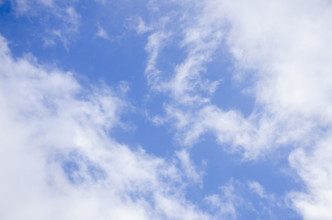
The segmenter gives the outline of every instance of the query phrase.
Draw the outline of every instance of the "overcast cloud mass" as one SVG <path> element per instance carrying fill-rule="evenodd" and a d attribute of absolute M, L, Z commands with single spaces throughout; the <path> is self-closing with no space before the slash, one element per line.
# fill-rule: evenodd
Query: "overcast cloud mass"
<path fill-rule="evenodd" d="M 332 27 L 332 3 L 327 0 L 296 0 L 286 1 L 240 0 L 162 1 L 157 0 L 131 1 L 85 0 L 81 1 L 25 0 L 0 0 L 0 219 L 54 220 L 163 219 L 177 220 L 226 219 L 332 219 Z"/>

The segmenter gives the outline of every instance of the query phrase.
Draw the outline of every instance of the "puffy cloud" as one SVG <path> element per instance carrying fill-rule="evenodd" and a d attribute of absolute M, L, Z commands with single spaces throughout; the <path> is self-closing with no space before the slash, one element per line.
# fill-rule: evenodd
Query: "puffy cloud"
<path fill-rule="evenodd" d="M 13 58 L 5 40 L 2 36 L 0 41 L 0 103 L 1 107 L 0 120 L 0 135 L 1 139 L 0 156 L 0 190 L 2 197 L 0 201 L 0 219 L 154 219 L 208 219 L 212 217 L 200 210 L 184 197 L 187 183 L 199 181 L 199 176 L 195 171 L 186 152 L 179 152 L 175 158 L 169 161 L 148 154 L 142 149 L 132 149 L 118 142 L 110 137 L 111 130 L 121 123 L 120 114 L 130 105 L 120 99 L 121 95 L 105 87 L 83 87 L 70 72 L 65 72 L 59 69 L 38 64 L 38 61 L 31 57 Z M 183 168 L 178 168 L 181 163 Z"/>

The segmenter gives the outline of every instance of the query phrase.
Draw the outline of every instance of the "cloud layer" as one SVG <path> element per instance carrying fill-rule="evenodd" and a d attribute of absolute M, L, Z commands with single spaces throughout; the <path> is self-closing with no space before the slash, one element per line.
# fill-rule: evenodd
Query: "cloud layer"
<path fill-rule="evenodd" d="M 74 74 L 53 66 L 41 65 L 35 57 L 28 55 L 19 58 L 12 55 L 5 38 L 0 37 L 0 173 L 1 179 L 0 192 L 4 199 L 0 200 L 0 219 L 7 219 L 232 219 L 241 218 L 239 211 L 246 205 L 251 212 L 261 212 L 257 216 L 274 218 L 271 210 L 289 205 L 305 219 L 331 219 L 332 191 L 331 135 L 332 115 L 331 77 L 332 65 L 332 31 L 330 27 L 332 6 L 328 0 L 306 1 L 272 1 L 254 0 L 249 2 L 242 0 L 231 1 L 219 0 L 193 1 L 166 1 L 149 1 L 146 9 L 148 14 L 130 15 L 124 24 L 126 32 L 119 34 L 119 39 L 135 29 L 141 38 L 146 38 L 147 61 L 144 74 L 149 88 L 148 101 L 160 103 L 163 109 L 144 109 L 154 124 L 170 128 L 174 135 L 175 144 L 184 147 L 173 151 L 173 156 L 167 158 L 157 157 L 145 152 L 143 148 L 135 148 L 119 143 L 112 135 L 113 129 L 123 126 L 121 115 L 133 107 L 126 101 L 125 94 L 103 85 L 83 85 Z M 282 196 L 267 192 L 260 183 L 253 181 L 242 183 L 233 179 L 221 186 L 219 193 L 203 196 L 203 201 L 189 201 L 187 188 L 193 185 L 204 187 L 201 173 L 196 170 L 189 151 L 207 134 L 212 134 L 218 144 L 230 154 L 237 153 L 245 161 L 274 160 L 273 154 L 280 149 L 285 150 L 291 177 L 300 179 L 306 188 L 302 191 L 295 189 Z M 39 25 L 44 46 L 56 46 L 58 39 L 70 51 L 70 41 L 80 30 L 84 16 L 79 14 L 75 0 L 67 4 L 47 0 L 21 1 L 10 1 L 17 16 L 26 16 Z M 231 95 L 237 98 L 253 100 L 252 107 L 247 106 L 246 113 L 236 105 L 225 107 L 221 103 Z M 92 36 L 110 39 L 107 21 L 101 21 L 94 26 L 99 30 Z M 263 204 L 259 210 L 245 198 L 254 194 Z M 54 26 L 47 26 L 39 16 L 44 15 L 43 10 L 55 16 L 45 18 Z M 104 1 L 96 1 L 103 5 L 103 10 L 111 6 Z M 151 100 L 159 95 L 164 98 L 158 100 Z M 221 66 L 227 56 L 227 65 Z M 231 94 L 235 90 L 240 90 L 237 95 Z"/>

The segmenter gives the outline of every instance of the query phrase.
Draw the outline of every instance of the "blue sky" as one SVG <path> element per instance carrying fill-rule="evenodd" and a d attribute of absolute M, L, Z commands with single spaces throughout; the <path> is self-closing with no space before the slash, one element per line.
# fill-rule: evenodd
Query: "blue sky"
<path fill-rule="evenodd" d="M 331 219 L 332 191 L 331 135 L 332 115 L 331 85 L 332 31 L 330 27 L 332 5 L 327 1 L 279 1 L 245 0 L 167 1 L 151 0 L 141 1 L 93 0 L 89 1 L 19 0 L 0 0 L 0 161 L 0 194 L 0 219 L 176 219 Z"/>

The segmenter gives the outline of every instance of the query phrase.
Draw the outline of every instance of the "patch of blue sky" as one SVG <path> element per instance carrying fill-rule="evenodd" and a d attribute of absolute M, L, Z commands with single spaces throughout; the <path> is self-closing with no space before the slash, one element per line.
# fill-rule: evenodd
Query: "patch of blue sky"
<path fill-rule="evenodd" d="M 116 9 L 110 11 L 101 10 L 101 13 L 92 13 L 91 11 L 100 9 L 102 6 L 96 3 L 91 3 L 74 9 L 80 14 L 79 34 L 77 34 L 70 40 L 70 46 L 68 50 L 61 46 L 61 42 L 57 42 L 57 44 L 48 46 L 43 44 L 43 40 L 45 37 L 45 28 L 60 26 L 63 22 L 54 16 L 48 15 L 48 11 L 40 12 L 39 16 L 17 16 L 13 8 L 7 3 L 1 7 L 1 26 L 2 34 L 10 40 L 10 46 L 15 56 L 29 52 L 36 56 L 41 63 L 55 63 L 65 69 L 73 70 L 81 74 L 86 75 L 92 80 L 100 78 L 109 81 L 125 80 L 135 74 L 140 75 L 143 68 L 145 58 L 144 47 L 144 42 L 135 37 L 135 44 L 133 44 L 133 31 L 127 30 L 123 28 L 126 21 L 126 17 L 120 17 L 113 14 L 112 18 L 108 13 L 112 14 Z M 109 32 L 110 37 L 110 41 L 99 39 L 96 35 L 100 21 L 106 21 L 105 29 Z"/>
<path fill-rule="evenodd" d="M 58 155 L 58 159 L 62 161 L 61 163 L 61 167 L 66 177 L 70 183 L 75 184 L 82 184 L 87 181 L 91 181 L 95 182 L 99 181 L 104 180 L 107 178 L 106 172 L 102 169 L 95 163 L 80 155 L 80 154 L 76 152 L 72 152 L 67 155 Z"/>
<path fill-rule="evenodd" d="M 231 153 L 226 150 L 228 146 L 226 144 L 222 145 L 217 144 L 213 135 L 205 135 L 200 142 L 191 149 L 191 153 L 192 159 L 196 162 L 196 166 L 205 168 L 204 182 L 205 192 L 214 193 L 218 187 L 226 183 L 232 179 L 237 179 L 244 182 L 248 180 L 259 182 L 268 191 L 277 194 L 283 194 L 291 190 L 297 190 L 303 187 L 302 183 L 297 180 L 294 176 L 290 175 L 291 170 L 285 165 L 289 162 L 281 156 L 281 154 L 286 154 L 281 152 L 279 157 L 277 152 L 261 160 L 253 161 L 244 161 L 241 154 L 235 153 Z"/>
<path fill-rule="evenodd" d="M 236 66 L 232 58 L 232 55 L 228 53 L 227 47 L 224 45 L 217 50 L 213 56 L 213 61 L 207 64 L 206 69 L 206 76 L 212 81 L 221 80 L 216 90 L 211 98 L 211 102 L 219 107 L 225 111 L 234 110 L 239 111 L 245 117 L 249 116 L 256 109 L 255 103 L 255 99 L 253 95 L 249 90 L 254 84 L 253 80 L 244 74 L 245 79 L 237 79 L 238 70 L 234 67 Z"/>
<path fill-rule="evenodd" d="M 63 46 L 61 42 L 56 42 L 56 45 L 44 45 L 43 40 L 45 27 L 54 26 L 53 24 L 60 24 L 63 22 L 49 15 L 44 17 L 48 12 L 41 12 L 40 16 L 34 17 L 17 16 L 12 6 L 8 2 L 0 8 L 2 10 L 0 22 L 2 33 L 6 38 L 10 39 L 10 48 L 15 57 L 20 57 L 29 52 L 38 59 L 41 64 L 54 65 L 77 74 L 77 77 L 84 81 L 88 81 L 91 83 L 97 83 L 101 81 L 113 87 L 117 86 L 122 81 L 127 82 L 130 88 L 129 93 L 130 100 L 134 105 L 138 105 L 145 100 L 145 95 L 149 91 L 145 81 L 144 71 L 147 57 L 144 48 L 146 40 L 143 36 L 137 36 L 134 30 L 123 28 L 128 21 L 128 14 L 119 12 L 126 9 L 119 3 L 120 10 L 116 7 L 111 7 L 109 11 L 102 10 L 104 6 L 93 2 L 76 8 L 81 17 L 79 33 L 70 39 L 70 45 L 68 50 Z M 105 31 L 107 31 L 110 39 L 104 39 L 97 36 L 98 25 L 104 25 Z M 97 9 L 101 13 L 91 13 Z M 88 78 L 84 80 L 83 76 Z"/>
<path fill-rule="evenodd" d="M 271 208 L 270 213 L 283 218 L 292 219 L 300 219 L 299 215 L 290 208 L 285 200 L 280 200 L 289 192 L 303 190 L 304 188 L 303 182 L 298 179 L 294 173 L 289 167 L 285 150 L 280 149 L 272 155 L 270 155 L 260 160 L 248 161 L 244 161 L 240 153 L 231 153 L 226 149 L 231 146 L 217 144 L 214 136 L 210 134 L 206 134 L 201 139 L 191 150 L 191 157 L 195 164 L 195 166 L 203 171 L 203 181 L 202 186 L 193 186 L 188 188 L 188 197 L 194 201 L 204 201 L 204 197 L 207 195 L 220 193 L 220 187 L 224 186 L 234 181 L 239 184 L 235 191 L 245 203 L 250 203 L 257 209 L 262 209 L 256 211 L 242 204 L 237 210 L 240 215 L 239 219 L 250 219 L 264 216 L 264 210 L 259 203 L 262 202 L 258 195 L 253 196 L 251 191 L 249 190 L 248 183 L 252 181 L 257 182 L 265 189 L 266 193 L 272 194 L 280 199 L 278 206 Z M 279 218 L 271 218 L 274 219 L 281 219 Z"/>
<path fill-rule="evenodd" d="M 243 200 L 239 202 L 236 206 L 237 206 L 237 219 L 269 219 L 273 220 L 284 219 L 297 220 L 302 219 L 300 215 L 290 208 L 286 202 L 284 201 L 282 196 L 276 195 L 275 194 L 273 198 L 271 195 L 264 195 L 262 196 L 258 194 L 250 189 L 250 183 L 243 184 L 235 183 L 236 194 L 242 195 Z"/>
<path fill-rule="evenodd" d="M 72 160 L 67 160 L 69 161 L 64 161 L 62 164 L 62 168 L 64 172 L 65 173 L 68 180 L 73 184 L 79 184 L 85 181 L 85 180 L 80 174 L 80 168 L 77 162 L 76 162 Z"/>
<path fill-rule="evenodd" d="M 163 126 L 157 126 L 150 121 L 143 112 L 137 112 L 132 114 L 127 114 L 122 117 L 124 123 L 126 123 L 126 127 L 121 129 L 115 129 L 110 132 L 111 135 L 116 138 L 119 142 L 135 148 L 138 148 L 142 147 L 147 153 L 155 155 L 160 157 L 171 158 L 174 154 L 174 150 L 178 150 L 179 146 L 174 145 L 175 142 L 171 130 Z"/>

